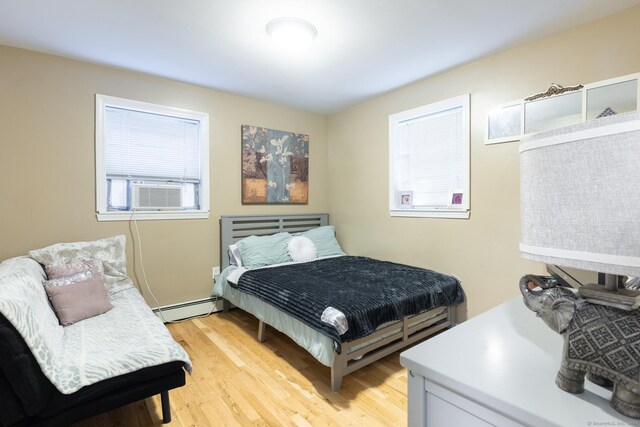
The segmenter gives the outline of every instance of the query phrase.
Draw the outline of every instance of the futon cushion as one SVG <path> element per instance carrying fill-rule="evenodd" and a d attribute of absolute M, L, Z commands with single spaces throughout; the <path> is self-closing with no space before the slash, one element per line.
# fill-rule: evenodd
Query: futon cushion
<path fill-rule="evenodd" d="M 109 294 L 113 308 L 102 315 L 93 317 L 63 328 L 50 306 L 42 281 L 45 277 L 43 270 L 37 262 L 29 258 L 18 258 L 0 262 L 0 311 L 20 334 L 28 346 L 45 376 L 62 394 L 71 394 L 84 387 L 115 376 L 137 371 L 143 368 L 173 361 L 182 361 L 189 372 L 191 367 L 188 355 L 173 338 L 160 319 L 154 315 L 136 288 L 132 288 Z M 40 271 L 30 274 L 33 265 Z"/>
<path fill-rule="evenodd" d="M 25 415 L 20 402 L 7 381 L 4 374 L 0 370 L 0 402 L 3 402 L 0 405 L 0 425 L 5 426 L 16 424 L 21 420 L 25 418 Z"/>
<path fill-rule="evenodd" d="M 49 401 L 54 389 L 53 385 L 47 380 L 33 356 L 29 348 L 20 334 L 4 316 L 0 313 L 0 368 L 4 378 L 11 388 L 12 393 L 6 389 L 0 395 L 7 394 L 0 405 L 3 407 L 0 413 L 7 412 L 4 416 L 11 418 L 21 418 L 22 411 L 28 416 L 36 415 L 45 408 Z M 10 398 L 12 394 L 16 397 Z M 20 402 L 16 402 L 15 398 Z"/>
<path fill-rule="evenodd" d="M 152 382 L 160 382 L 170 380 L 174 375 L 178 374 L 182 375 L 182 382 L 177 386 L 184 385 L 184 363 L 179 361 L 174 361 L 159 365 L 143 368 L 134 372 L 112 377 L 91 385 L 83 387 L 81 390 L 71 394 L 63 394 L 55 390 L 52 394 L 49 404 L 42 413 L 38 417 L 49 417 L 71 409 L 74 410 L 74 406 L 94 403 L 101 399 L 116 399 L 121 395 L 126 395 L 138 388 Z M 167 382 L 167 389 L 176 386 Z"/>

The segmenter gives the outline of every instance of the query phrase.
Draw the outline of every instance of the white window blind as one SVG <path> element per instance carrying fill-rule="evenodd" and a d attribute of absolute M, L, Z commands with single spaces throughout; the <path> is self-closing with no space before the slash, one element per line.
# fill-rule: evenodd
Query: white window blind
<path fill-rule="evenodd" d="M 401 137 L 399 143 L 402 155 L 398 157 L 399 164 L 397 166 L 398 187 L 413 191 L 413 205 L 417 207 L 446 207 L 449 202 L 448 198 L 451 191 L 462 188 L 463 173 L 462 114 L 462 107 L 412 119 L 401 124 Z"/>
<path fill-rule="evenodd" d="M 143 179 L 154 178 L 179 181 L 200 181 L 200 141 L 199 137 L 200 125 L 198 121 L 147 112 L 107 106 L 105 108 L 104 137 L 106 168 L 106 174 L 110 177 L 135 178 Z"/>
<path fill-rule="evenodd" d="M 391 216 L 426 216 L 468 218 L 469 178 L 469 96 L 465 95 L 392 115 L 389 119 L 390 133 L 390 187 L 389 202 Z M 400 205 L 398 194 L 411 194 L 412 198 L 411 203 Z M 456 201 L 451 200 L 455 194 Z"/>

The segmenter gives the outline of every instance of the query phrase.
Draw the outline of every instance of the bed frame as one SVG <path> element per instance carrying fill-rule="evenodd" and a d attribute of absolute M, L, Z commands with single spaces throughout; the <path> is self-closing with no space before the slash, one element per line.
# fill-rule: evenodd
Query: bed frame
<path fill-rule="evenodd" d="M 408 316 L 401 320 L 384 325 L 368 336 L 342 344 L 341 354 L 336 354 L 331 371 L 331 391 L 338 391 L 341 387 L 343 377 L 396 351 L 405 348 L 442 330 L 455 325 L 455 306 L 444 306 L 412 316 Z M 228 246 L 243 238 L 253 235 L 269 235 L 284 231 L 292 233 L 301 232 L 321 226 L 328 225 L 328 214 L 303 214 L 299 215 L 249 216 L 222 216 L 220 222 L 221 228 L 220 249 L 222 269 L 229 265 Z M 262 343 L 265 339 L 265 323 L 260 319 L 258 331 L 258 340 Z M 223 310 L 227 312 L 231 305 L 227 300 L 223 300 Z"/>

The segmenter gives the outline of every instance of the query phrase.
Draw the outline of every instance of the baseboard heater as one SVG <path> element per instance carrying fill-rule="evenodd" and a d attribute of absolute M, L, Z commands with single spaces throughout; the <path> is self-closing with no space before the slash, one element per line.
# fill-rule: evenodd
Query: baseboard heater
<path fill-rule="evenodd" d="M 205 315 L 211 312 L 222 311 L 222 299 L 218 297 L 210 297 L 202 299 L 164 306 L 152 309 L 152 310 L 159 318 L 165 322 L 180 320 L 192 317 Z M 160 309 L 163 315 L 160 317 Z"/>

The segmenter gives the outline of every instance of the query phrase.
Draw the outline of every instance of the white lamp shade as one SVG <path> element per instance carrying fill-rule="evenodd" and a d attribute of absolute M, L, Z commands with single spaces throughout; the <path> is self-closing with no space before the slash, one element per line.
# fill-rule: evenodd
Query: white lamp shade
<path fill-rule="evenodd" d="M 575 125 L 534 135 L 522 141 L 520 147 L 521 207 L 521 255 L 525 258 L 545 263 L 620 275 L 640 276 L 640 113 L 634 112 L 589 121 Z"/>

